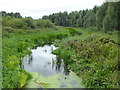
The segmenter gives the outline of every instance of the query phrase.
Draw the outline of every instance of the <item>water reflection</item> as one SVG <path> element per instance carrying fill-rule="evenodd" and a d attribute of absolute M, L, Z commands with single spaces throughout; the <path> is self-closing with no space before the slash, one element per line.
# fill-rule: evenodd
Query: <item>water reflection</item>
<path fill-rule="evenodd" d="M 33 58 L 32 59 L 32 54 L 29 54 L 31 55 L 26 55 L 28 56 L 24 57 L 24 59 L 29 66 L 31 67 L 32 62 Z M 24 67 L 24 62 L 23 60 L 22 67 L 23 69 Z"/>
<path fill-rule="evenodd" d="M 58 56 L 51 54 L 51 51 L 55 50 L 56 48 L 55 46 L 51 45 L 50 46 L 46 45 L 42 47 L 38 47 L 35 49 L 30 50 L 32 51 L 32 54 L 25 57 L 24 58 L 22 63 L 23 67 L 26 71 L 33 72 L 37 72 L 44 76 L 48 76 L 57 74 L 58 73 L 62 73 L 66 75 L 69 75 L 69 70 L 67 70 L 67 66 L 68 65 L 64 64 L 64 60 L 59 58 Z"/>
<path fill-rule="evenodd" d="M 52 69 L 55 68 L 57 72 L 58 71 L 62 72 L 66 75 L 69 75 L 69 71 L 70 72 L 67 68 L 67 65 L 65 64 L 63 59 L 58 59 L 58 55 L 56 59 L 57 60 L 52 59 Z"/>

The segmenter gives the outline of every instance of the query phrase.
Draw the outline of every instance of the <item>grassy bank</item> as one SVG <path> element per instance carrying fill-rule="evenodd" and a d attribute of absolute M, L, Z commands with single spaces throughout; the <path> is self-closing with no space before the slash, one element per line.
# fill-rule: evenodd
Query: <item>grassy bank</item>
<path fill-rule="evenodd" d="M 118 48 L 118 42 L 117 31 L 112 31 L 107 33 L 95 31 L 94 28 L 86 28 L 88 29 L 80 28 L 74 29 L 72 28 L 58 27 L 54 29 L 52 28 L 38 28 L 31 30 L 29 30 L 15 29 L 9 32 L 4 30 L 3 31 L 2 50 L 3 48 L 2 55 L 2 71 L 3 80 L 2 87 L 5 88 L 22 87 L 26 84 L 28 80 L 32 78 L 30 74 L 21 68 L 21 63 L 22 63 L 21 59 L 26 55 L 31 53 L 29 49 L 30 48 L 34 48 L 38 46 L 42 46 L 46 44 L 50 44 L 53 43 L 60 48 L 56 49 L 58 50 L 53 51 L 53 53 L 58 55 L 58 61 L 62 58 L 67 66 L 67 68 L 72 70 L 83 79 L 83 83 L 88 87 L 118 87 L 118 81 L 117 83 L 118 76 L 117 72 Z"/>
<path fill-rule="evenodd" d="M 68 37 L 64 39 L 61 41 L 57 41 L 56 40 L 55 45 L 60 47 L 58 49 L 53 51 L 52 53 L 58 55 L 59 55 L 58 60 L 63 59 L 65 63 L 67 68 L 72 70 L 83 79 L 83 83 L 86 87 L 99 88 L 118 88 L 119 86 L 119 79 L 120 77 L 118 75 L 118 31 L 113 31 L 105 33 L 104 32 L 92 31 L 93 30 L 90 28 L 86 29 L 78 29 L 81 31 L 82 35 L 78 36 Z"/>
<path fill-rule="evenodd" d="M 46 44 L 50 44 L 56 40 L 57 39 L 61 39 L 66 37 L 70 35 L 68 30 L 64 28 L 61 27 L 57 30 L 56 30 L 52 28 L 42 28 L 34 30 L 23 30 L 25 31 L 19 30 L 15 30 L 12 32 L 3 31 L 2 50 L 3 48 L 2 55 L 2 75 L 3 79 L 2 83 L 2 87 L 5 88 L 23 87 L 31 77 L 31 75 L 23 69 L 21 67 L 22 62 L 21 59 L 28 54 L 30 54 L 31 53 L 29 49 L 27 48 L 34 48 L 38 46 L 42 46 Z"/>

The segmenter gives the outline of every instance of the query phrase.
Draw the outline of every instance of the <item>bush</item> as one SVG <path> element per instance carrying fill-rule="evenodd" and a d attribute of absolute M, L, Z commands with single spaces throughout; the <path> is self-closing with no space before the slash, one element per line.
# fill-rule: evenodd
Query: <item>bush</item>
<path fill-rule="evenodd" d="M 105 87 L 109 88 L 114 87 L 118 87 L 118 82 L 116 81 L 117 77 L 118 57 L 118 47 L 114 42 L 114 41 L 108 38 L 104 38 L 104 37 L 100 39 L 92 38 L 89 40 L 83 40 L 72 43 L 74 47 L 73 46 L 72 48 L 70 43 L 69 46 L 72 51 L 73 48 L 74 54 L 72 55 L 71 56 L 74 61 L 75 65 L 73 67 L 72 63 L 70 66 L 69 64 L 69 68 L 73 68 L 71 69 L 76 72 L 78 75 L 82 75 L 83 80 L 84 81 L 82 82 L 87 84 L 86 87 L 100 87 L 105 88 Z"/>
<path fill-rule="evenodd" d="M 37 21 L 35 22 L 37 27 L 41 27 L 44 28 L 42 27 L 49 28 L 53 28 L 53 24 L 48 20 L 44 20 L 40 19 L 39 20 L 35 20 Z"/>
<path fill-rule="evenodd" d="M 2 20 L 2 25 L 5 26 L 9 26 L 10 24 L 11 17 L 9 16 L 5 16 L 7 17 L 3 17 Z"/>
<path fill-rule="evenodd" d="M 70 34 L 73 36 L 78 33 L 77 30 L 71 27 L 68 28 Z"/>
<path fill-rule="evenodd" d="M 28 17 L 26 18 L 24 18 L 24 20 L 27 24 L 27 26 L 31 28 L 35 28 L 35 26 L 33 22 L 33 19 Z"/>
<path fill-rule="evenodd" d="M 21 29 L 26 29 L 27 27 L 27 23 L 22 19 L 18 19 L 14 18 L 10 20 L 10 25 L 12 28 Z"/>
<path fill-rule="evenodd" d="M 2 29 L 10 33 L 13 32 L 14 28 L 10 27 L 3 27 Z"/>

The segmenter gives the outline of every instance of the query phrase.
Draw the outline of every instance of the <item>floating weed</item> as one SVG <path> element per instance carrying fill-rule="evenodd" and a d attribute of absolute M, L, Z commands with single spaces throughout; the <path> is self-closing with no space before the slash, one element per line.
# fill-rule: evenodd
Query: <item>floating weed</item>
<path fill-rule="evenodd" d="M 48 84 L 41 82 L 40 82 L 36 80 L 33 81 L 42 87 L 46 87 Z"/>

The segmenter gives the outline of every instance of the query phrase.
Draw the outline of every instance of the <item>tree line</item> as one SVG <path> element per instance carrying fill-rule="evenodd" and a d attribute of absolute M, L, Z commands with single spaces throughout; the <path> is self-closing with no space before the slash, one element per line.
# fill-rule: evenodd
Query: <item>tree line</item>
<path fill-rule="evenodd" d="M 4 11 L 2 11 L 2 27 L 3 25 L 2 29 L 6 31 L 10 31 L 10 32 L 14 30 L 12 29 L 20 29 L 25 30 L 29 29 L 42 28 L 54 28 L 54 24 L 49 20 L 38 19 L 34 19 L 31 17 L 27 17 L 23 18 L 20 14 L 21 13 L 12 13 L 14 12 L 8 13 Z"/>
<path fill-rule="evenodd" d="M 99 6 L 94 6 L 94 8 L 93 9 L 89 9 L 77 11 L 73 11 L 70 13 L 69 13 L 66 11 L 62 13 L 63 12 L 55 13 L 51 14 L 47 16 L 45 15 L 40 19 L 35 20 L 30 17 L 27 17 L 23 18 L 18 12 L 14 13 L 13 12 L 9 13 L 2 11 L 3 22 L 3 26 L 10 26 L 19 28 L 23 27 L 21 28 L 31 27 L 29 28 L 41 27 L 51 27 L 53 26 L 52 23 L 56 24 L 54 25 L 69 27 L 86 27 L 84 28 L 91 27 L 96 27 L 96 29 L 100 31 L 101 30 L 107 31 L 109 30 L 113 30 L 115 29 L 120 30 L 120 2 L 106 2 Z M 47 19 L 49 20 L 46 20 Z"/>
<path fill-rule="evenodd" d="M 4 17 L 9 16 L 13 18 L 13 17 L 18 18 L 22 18 L 22 15 L 21 17 L 20 13 L 17 12 L 15 13 L 12 12 L 8 13 L 4 11 L 1 11 L 2 15 L 2 17 Z"/>
<path fill-rule="evenodd" d="M 84 28 L 92 26 L 97 28 L 97 30 L 105 30 L 103 31 L 118 29 L 116 30 L 120 30 L 120 15 L 119 17 L 120 11 L 120 2 L 106 2 L 104 3 L 100 6 L 94 6 L 94 8 L 89 10 L 87 8 L 86 10 L 74 11 L 70 13 L 69 13 L 66 11 L 62 13 L 62 12 L 57 13 L 53 13 L 53 14 L 47 16 L 45 15 L 41 18 L 44 19 L 48 19 L 53 23 L 54 23 L 59 26 L 63 26 L 68 27 L 68 26 L 75 27 L 86 27 Z"/>

